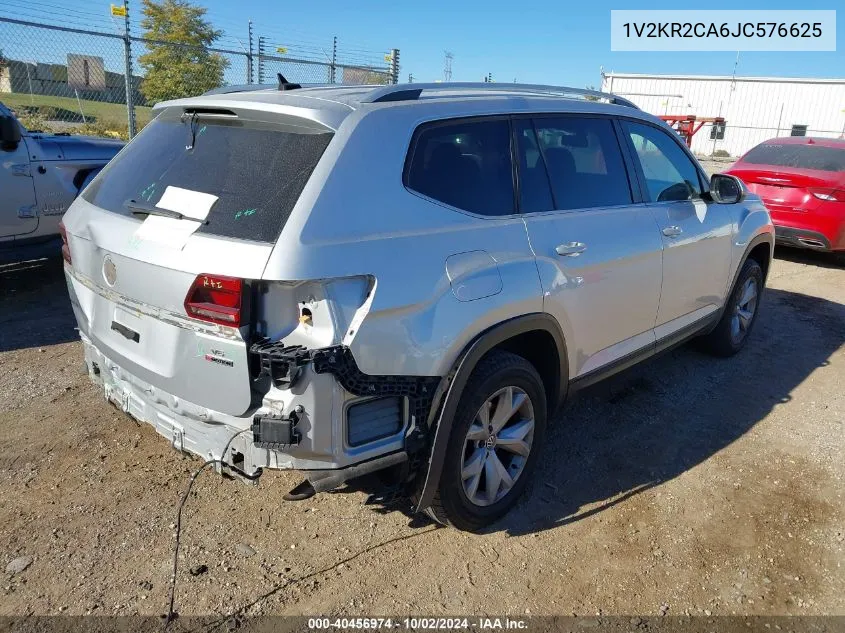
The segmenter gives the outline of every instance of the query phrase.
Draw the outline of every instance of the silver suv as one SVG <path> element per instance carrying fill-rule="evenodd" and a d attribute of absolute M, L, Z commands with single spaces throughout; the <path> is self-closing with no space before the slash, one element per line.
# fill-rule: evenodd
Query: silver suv
<path fill-rule="evenodd" d="M 489 524 L 513 507 L 533 472 L 551 419 L 568 394 L 694 336 L 716 355 L 731 355 L 743 347 L 755 322 L 775 239 L 766 207 L 733 176 L 708 177 L 678 137 L 660 121 L 615 95 L 547 86 L 450 84 L 302 88 L 281 83 L 279 88 L 209 95 L 159 104 L 156 117 L 81 195 L 64 218 L 71 262 L 64 267 L 90 374 L 111 401 L 135 418 L 151 423 L 176 449 L 197 454 L 233 474 L 255 479 L 263 468 L 298 469 L 307 478 L 286 496 L 300 500 L 371 472 L 442 522 L 470 531 Z"/>

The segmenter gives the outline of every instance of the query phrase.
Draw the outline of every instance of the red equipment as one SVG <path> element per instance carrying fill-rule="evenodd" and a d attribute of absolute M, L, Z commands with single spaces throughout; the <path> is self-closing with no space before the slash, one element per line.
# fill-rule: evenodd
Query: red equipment
<path fill-rule="evenodd" d="M 705 124 L 710 123 L 714 125 L 725 126 L 725 119 L 721 117 L 698 117 L 691 114 L 689 115 L 660 115 L 659 118 L 668 123 L 684 140 L 688 146 L 691 146 L 692 138 L 701 128 Z"/>

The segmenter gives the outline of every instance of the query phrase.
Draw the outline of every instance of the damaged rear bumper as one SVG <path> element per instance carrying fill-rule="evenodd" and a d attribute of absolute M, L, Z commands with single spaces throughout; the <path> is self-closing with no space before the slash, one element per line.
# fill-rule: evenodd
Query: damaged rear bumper
<path fill-rule="evenodd" d="M 439 379 L 426 377 L 369 376 L 359 371 L 349 350 L 341 346 L 297 353 L 295 357 L 275 355 L 272 370 L 266 377 L 270 383 L 261 407 L 239 417 L 223 414 L 179 398 L 143 381 L 103 354 L 93 342 L 83 334 L 85 362 L 90 378 L 103 389 L 104 398 L 137 420 L 151 424 L 175 449 L 194 454 L 206 460 L 220 459 L 231 465 L 233 474 L 253 479 L 265 468 L 303 471 L 316 491 L 330 490 L 349 479 L 395 465 L 417 462 L 414 458 L 427 444 L 424 430 Z M 391 397 L 402 399 L 401 423 L 394 434 L 359 445 L 350 444 L 349 424 L 351 407 Z M 220 453 L 235 434 L 225 456 Z"/>

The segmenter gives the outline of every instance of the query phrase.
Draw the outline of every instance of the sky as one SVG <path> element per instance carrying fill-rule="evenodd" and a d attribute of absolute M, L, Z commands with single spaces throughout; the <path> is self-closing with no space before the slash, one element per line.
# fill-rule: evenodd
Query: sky
<path fill-rule="evenodd" d="M 644 0 L 634 3 L 600 0 L 446 0 L 338 1 L 204 0 L 210 14 L 230 22 L 249 17 L 257 24 L 269 23 L 294 37 L 299 33 L 314 36 L 337 34 L 342 42 L 368 49 L 399 48 L 402 80 L 413 74 L 415 82 L 443 79 L 444 51 L 453 52 L 452 80 L 478 81 L 491 72 L 494 80 L 579 86 L 600 84 L 600 67 L 618 72 L 732 74 L 736 60 L 736 53 L 691 52 L 685 53 L 610 52 L 610 9 L 630 9 L 703 8 L 699 5 Z M 845 11 L 840 12 L 837 53 L 791 53 L 749 52 L 741 54 L 737 74 L 758 75 L 845 77 Z M 707 8 L 780 9 L 826 9 L 845 8 L 841 0 L 827 2 L 770 0 L 737 2 L 707 2 Z"/>
<path fill-rule="evenodd" d="M 630 4 L 623 1 L 515 0 L 352 0 L 196 0 L 208 9 L 208 18 L 226 32 L 219 45 L 235 49 L 246 43 L 247 21 L 252 19 L 256 34 L 265 34 L 272 47 L 283 45 L 319 60 L 331 54 L 332 36 L 338 35 L 341 54 L 356 63 L 383 63 L 383 55 L 393 48 L 400 49 L 401 80 L 407 81 L 410 73 L 417 82 L 444 79 L 444 51 L 452 52 L 452 81 L 480 81 L 489 72 L 496 82 L 542 83 L 575 86 L 601 86 L 600 69 L 607 71 L 668 74 L 677 73 L 732 75 L 737 59 L 736 52 L 692 52 L 686 53 L 610 52 L 610 9 L 654 9 L 703 8 L 699 5 L 684 6 L 677 2 L 646 0 Z M 837 52 L 742 52 L 735 72 L 739 75 L 845 77 L 845 11 L 839 11 Z M 0 16 L 34 20 L 40 15 L 57 17 L 60 7 L 68 10 L 65 22 L 117 29 L 117 21 L 93 16 L 107 16 L 109 3 L 98 0 L 0 0 Z M 845 6 L 842 1 L 748 0 L 740 4 L 716 1 L 706 4 L 709 9 L 834 9 Z"/>

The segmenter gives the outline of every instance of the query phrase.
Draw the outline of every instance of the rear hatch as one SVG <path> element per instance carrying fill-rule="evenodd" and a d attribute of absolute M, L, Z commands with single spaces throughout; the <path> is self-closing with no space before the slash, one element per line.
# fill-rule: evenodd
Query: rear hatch
<path fill-rule="evenodd" d="M 167 393 L 210 409 L 233 415 L 243 414 L 253 404 L 247 351 L 252 331 L 250 308 L 256 279 L 260 279 L 274 243 L 334 133 L 320 124 L 300 117 L 245 110 L 236 111 L 171 106 L 156 118 L 95 179 L 65 217 L 77 297 L 75 306 L 81 329 L 105 356 L 140 380 Z"/>
<path fill-rule="evenodd" d="M 730 173 L 742 179 L 751 191 L 759 195 L 768 209 L 773 213 L 806 213 L 812 211 L 831 196 L 837 196 L 837 192 L 843 188 L 843 173 L 845 169 L 845 150 L 817 145 L 786 143 L 765 143 L 752 149 L 730 169 Z"/>

